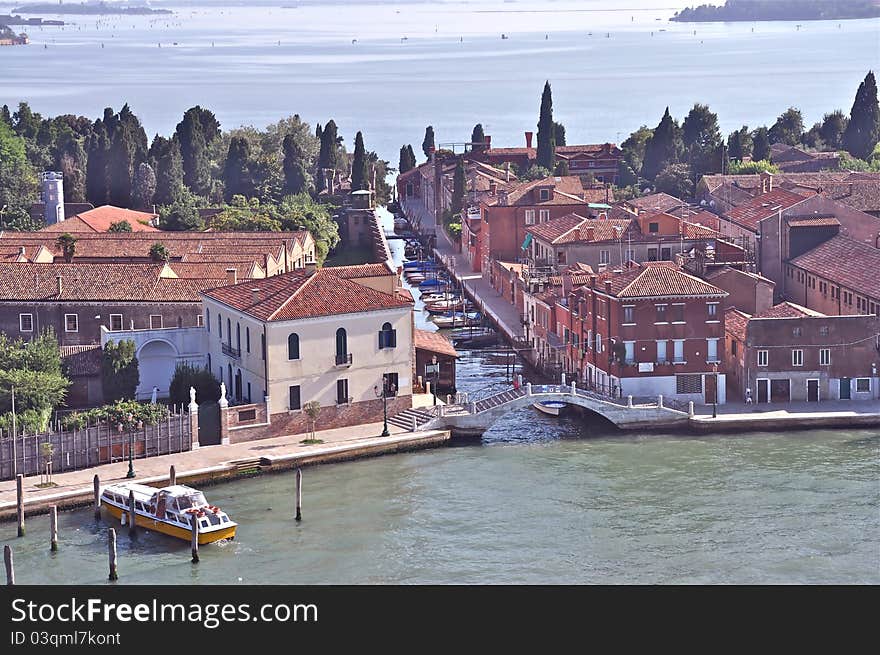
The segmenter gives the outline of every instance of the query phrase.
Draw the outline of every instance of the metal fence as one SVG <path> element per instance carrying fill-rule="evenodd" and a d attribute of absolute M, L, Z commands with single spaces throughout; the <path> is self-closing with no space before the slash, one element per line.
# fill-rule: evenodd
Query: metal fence
<path fill-rule="evenodd" d="M 104 464 L 126 461 L 131 450 L 135 459 L 192 450 L 192 440 L 190 416 L 186 413 L 174 413 L 155 425 L 148 425 L 120 431 L 117 426 L 101 424 L 78 430 L 19 435 L 13 439 L 9 434 L 0 439 L 0 480 L 13 479 L 17 473 L 31 476 L 46 471 L 45 443 L 51 444 L 51 472 L 56 473 Z"/>

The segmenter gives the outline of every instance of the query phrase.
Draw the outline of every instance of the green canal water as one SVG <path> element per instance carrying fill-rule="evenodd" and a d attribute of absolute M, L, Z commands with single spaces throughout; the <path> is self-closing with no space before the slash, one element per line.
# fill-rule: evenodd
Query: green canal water
<path fill-rule="evenodd" d="M 880 436 L 874 431 L 818 431 L 736 435 L 624 435 L 573 416 L 554 419 L 525 408 L 497 423 L 480 444 L 437 449 L 304 470 L 304 521 L 293 522 L 294 476 L 290 473 L 269 475 L 206 488 L 209 502 L 222 506 L 241 525 L 236 540 L 201 548 L 201 564 L 191 565 L 188 543 L 142 531 L 132 540 L 119 530 L 119 584 L 544 583 L 880 583 Z M 0 524 L 0 541 L 14 546 L 17 582 L 25 584 L 106 584 L 106 530 L 111 520 L 95 521 L 89 509 L 60 513 L 60 552 L 50 554 L 46 516 L 28 518 L 26 538 L 15 539 L 15 523 Z M 466 353 L 459 371 L 462 387 L 473 389 L 505 376 L 504 357 L 497 351 Z"/>

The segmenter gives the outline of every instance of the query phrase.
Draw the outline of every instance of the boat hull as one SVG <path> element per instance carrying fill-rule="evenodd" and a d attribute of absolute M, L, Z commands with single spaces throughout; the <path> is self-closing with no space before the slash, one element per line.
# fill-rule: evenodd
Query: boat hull
<path fill-rule="evenodd" d="M 191 530 L 187 528 L 171 525 L 162 521 L 135 512 L 135 525 L 141 527 L 186 541 L 191 543 L 192 535 Z M 225 539 L 234 539 L 237 525 L 233 524 L 216 530 L 199 532 L 199 545 L 209 544 Z M 128 511 L 106 502 L 102 502 L 102 506 L 116 519 L 120 519 L 125 513 L 127 522 Z"/>
<path fill-rule="evenodd" d="M 544 414 L 552 416 L 559 416 L 561 412 L 565 409 L 566 404 L 559 402 L 550 402 L 546 403 L 534 403 L 533 407 Z"/>

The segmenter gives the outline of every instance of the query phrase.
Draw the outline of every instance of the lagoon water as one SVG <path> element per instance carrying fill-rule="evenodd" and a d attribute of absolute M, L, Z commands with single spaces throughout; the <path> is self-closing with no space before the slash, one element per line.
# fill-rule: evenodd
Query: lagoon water
<path fill-rule="evenodd" d="M 684 24 L 667 22 L 676 9 L 690 3 L 679 0 L 633 0 L 612 4 L 602 0 L 426 2 L 324 1 L 278 7 L 175 7 L 173 16 L 60 16 L 72 25 L 28 29 L 31 46 L 0 48 L 0 102 L 13 106 L 23 99 L 44 115 L 75 113 L 98 118 L 104 107 L 128 103 L 141 118 L 148 133 L 170 134 L 185 109 L 196 104 L 213 109 L 225 128 L 246 124 L 262 126 L 296 112 L 312 124 L 334 118 L 349 146 L 357 129 L 363 130 L 367 145 L 396 165 L 399 145 L 410 142 L 418 153 L 426 124 L 434 124 L 438 143 L 468 141 L 473 124 L 481 121 L 496 145 L 521 145 L 524 130 L 535 130 L 542 84 L 549 77 L 553 86 L 555 118 L 566 125 L 569 143 L 619 141 L 642 124 L 656 125 L 667 104 L 680 120 L 694 102 L 707 103 L 718 115 L 724 133 L 744 125 L 769 124 L 791 104 L 801 108 L 808 126 L 836 107 L 849 111 L 859 81 L 880 62 L 879 19 L 848 21 Z"/>

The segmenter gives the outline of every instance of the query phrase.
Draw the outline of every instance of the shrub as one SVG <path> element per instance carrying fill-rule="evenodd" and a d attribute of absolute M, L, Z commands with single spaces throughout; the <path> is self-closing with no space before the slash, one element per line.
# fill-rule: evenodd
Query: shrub
<path fill-rule="evenodd" d="M 196 389 L 196 402 L 200 404 L 219 400 L 220 396 L 219 381 L 208 368 L 195 367 L 187 363 L 179 363 L 176 368 L 169 389 L 170 402 L 174 403 L 186 404 L 190 403 L 190 386 Z"/>

